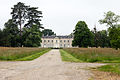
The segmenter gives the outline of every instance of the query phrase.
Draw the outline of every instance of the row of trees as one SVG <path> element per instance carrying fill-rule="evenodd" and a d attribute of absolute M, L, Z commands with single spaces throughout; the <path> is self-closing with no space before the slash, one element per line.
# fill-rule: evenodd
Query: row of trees
<path fill-rule="evenodd" d="M 47 35 L 51 35 L 56 33 L 52 32 L 52 30 L 48 29 L 46 29 L 42 30 L 44 31 L 40 30 L 44 28 L 44 26 L 43 28 L 40 22 L 42 17 L 42 11 L 40 11 L 39 12 L 38 7 L 33 7 L 27 6 L 23 3 L 19 2 L 12 8 L 10 9 L 12 9 L 11 13 L 12 17 L 12 19 L 10 19 L 4 24 L 4 28 L 2 31 L 0 28 L 0 46 L 11 47 L 18 47 L 22 46 L 29 47 L 36 47 L 40 46 L 42 34 Z"/>
<path fill-rule="evenodd" d="M 12 9 L 11 13 L 12 17 L 12 19 L 10 19 L 6 22 L 4 26 L 5 27 L 2 31 L 0 28 L 0 46 L 15 47 L 25 46 L 26 47 L 36 47 L 40 46 L 41 40 L 42 35 L 47 36 L 56 35 L 53 31 L 49 29 L 45 29 L 42 26 L 40 22 L 42 17 L 42 11 L 40 11 L 39 12 L 38 7 L 34 7 L 26 6 L 24 3 L 18 2 Z M 106 13 L 105 13 L 104 17 L 106 18 L 99 20 L 100 24 L 105 24 L 108 26 L 108 30 L 97 31 L 96 26 L 91 32 L 87 25 L 84 21 L 79 21 L 76 25 L 75 29 L 72 35 L 74 35 L 73 46 L 84 47 L 89 47 L 87 46 L 96 47 L 112 47 L 117 49 L 120 48 L 120 23 L 119 25 L 120 20 L 120 16 L 110 11 Z M 44 29 L 44 30 L 43 31 L 40 29 Z"/>
<path fill-rule="evenodd" d="M 0 30 L 0 46 L 19 47 L 17 46 L 21 47 L 19 46 L 33 47 L 40 46 L 41 38 L 42 35 L 40 29 L 44 27 L 41 27 L 40 20 L 41 22 L 42 13 L 43 12 L 39 11 L 37 7 L 33 7 L 27 6 L 23 3 L 19 2 L 12 8 L 10 9 L 12 9 L 11 16 L 12 14 L 12 19 L 10 19 L 6 22 L 4 26 L 6 27 L 2 30 Z"/>
<path fill-rule="evenodd" d="M 115 14 L 116 13 L 114 13 L 110 11 L 106 13 L 105 13 L 104 17 L 106 18 L 99 20 L 100 24 L 106 24 L 108 26 L 108 30 L 97 31 L 96 27 L 92 30 L 94 31 L 90 31 L 87 25 L 84 21 L 80 21 L 76 24 L 74 32 L 73 31 L 74 37 L 73 44 L 72 44 L 73 46 L 84 47 L 89 47 L 87 46 L 94 47 L 100 47 L 98 46 L 103 47 L 112 47 L 117 49 L 120 48 L 120 24 L 118 24 L 120 20 L 120 16 Z"/>

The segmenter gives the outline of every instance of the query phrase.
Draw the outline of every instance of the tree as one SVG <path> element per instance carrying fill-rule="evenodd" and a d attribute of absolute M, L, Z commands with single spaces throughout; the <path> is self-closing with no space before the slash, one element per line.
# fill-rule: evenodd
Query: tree
<path fill-rule="evenodd" d="M 111 41 L 110 41 L 113 48 L 117 49 L 120 48 L 120 26 L 118 27 L 110 28 L 110 33 L 109 34 L 111 35 L 109 35 L 111 39 Z"/>
<path fill-rule="evenodd" d="M 94 46 L 97 47 L 111 47 L 110 44 L 110 39 L 108 35 L 108 32 L 106 30 L 98 31 L 97 30 L 95 26 L 94 31 L 91 32 L 94 34 Z"/>
<path fill-rule="evenodd" d="M 45 29 L 42 31 L 42 35 L 46 36 L 57 35 L 50 29 Z"/>
<path fill-rule="evenodd" d="M 27 47 L 36 47 L 40 46 L 42 33 L 41 32 L 39 29 L 39 26 L 37 25 L 33 25 L 32 27 L 28 28 L 24 28 L 23 31 L 23 45 Z"/>
<path fill-rule="evenodd" d="M 6 39 L 7 41 L 8 39 L 8 43 L 11 44 L 9 46 L 13 47 L 17 47 L 19 45 L 19 41 L 18 36 L 19 30 L 16 24 L 15 25 L 12 19 L 9 19 L 8 22 L 5 23 L 5 28 L 3 29 L 4 35 L 4 36 Z"/>
<path fill-rule="evenodd" d="M 12 19 L 15 24 L 19 25 L 20 29 L 20 36 L 22 40 L 22 23 L 23 25 L 25 21 L 27 16 L 27 12 L 28 6 L 25 6 L 25 4 L 20 2 L 18 2 L 16 6 L 15 4 L 13 8 L 12 9 L 12 13 L 11 11 L 12 17 Z M 22 44 L 21 45 L 22 47 Z"/>
<path fill-rule="evenodd" d="M 103 19 L 98 21 L 102 24 L 107 24 L 108 28 L 109 26 L 108 32 L 109 30 L 110 42 L 112 46 L 112 47 L 117 49 L 120 48 L 119 45 L 119 39 L 120 31 L 119 30 L 120 24 L 117 23 L 120 21 L 120 16 L 115 14 L 116 13 L 114 13 L 110 11 L 106 13 L 105 14 L 104 16 L 106 17 Z"/>
<path fill-rule="evenodd" d="M 73 32 L 74 36 L 73 43 L 72 44 L 73 46 L 84 47 L 92 46 L 93 44 L 93 34 L 92 33 L 87 26 L 87 25 L 84 21 L 80 21 L 76 24 L 75 28 L 74 33 Z"/>
<path fill-rule="evenodd" d="M 38 28 L 43 28 L 40 23 L 42 15 L 41 17 L 42 13 L 42 11 L 38 11 L 38 9 L 37 11 L 38 7 L 31 7 L 29 8 L 28 9 L 27 17 L 28 21 L 26 25 L 25 23 L 25 27 L 29 28 L 33 26 L 34 25 L 38 25 L 40 27 Z"/>
<path fill-rule="evenodd" d="M 116 24 L 117 26 L 117 24 L 120 20 L 120 16 L 115 14 L 114 12 L 109 11 L 106 13 L 104 13 L 104 17 L 106 18 L 99 20 L 100 24 L 107 24 L 108 27 L 114 27 Z"/>
<path fill-rule="evenodd" d="M 98 33 L 96 27 L 97 26 L 95 26 L 92 32 L 94 35 L 94 46 L 96 47 L 100 46 L 98 44 Z"/>
<path fill-rule="evenodd" d="M 39 33 L 40 32 L 40 28 L 43 28 L 40 23 L 42 15 L 41 17 L 42 13 L 42 11 L 38 11 L 37 9 L 39 8 L 35 7 L 26 6 L 24 3 L 18 2 L 16 6 L 15 4 L 13 8 L 12 9 L 12 13 L 11 11 L 12 17 L 12 19 L 14 23 L 15 24 L 20 27 L 20 35 L 19 40 L 20 38 L 19 42 L 20 40 L 20 46 L 22 46 L 24 44 L 24 47 L 25 46 L 29 46 L 27 45 L 26 44 L 29 42 L 31 42 L 27 40 L 26 41 L 27 37 L 29 37 L 30 40 L 36 36 L 38 36 L 38 34 L 35 35 L 35 34 L 31 36 L 31 34 L 29 35 L 28 34 L 30 30 L 31 32 L 33 30 L 34 32 L 34 28 L 33 28 L 34 26 L 36 30 L 37 29 L 38 29 Z M 25 35 L 28 35 L 28 36 L 27 36 L 23 38 L 21 38 Z M 40 40 L 35 42 L 38 42 L 42 39 L 38 39 Z M 31 47 L 34 45 L 33 43 L 29 45 L 33 45 Z M 39 27 L 37 28 L 36 29 L 36 26 Z M 25 45 L 24 43 L 26 43 Z M 40 44 L 39 42 L 38 44 Z"/>

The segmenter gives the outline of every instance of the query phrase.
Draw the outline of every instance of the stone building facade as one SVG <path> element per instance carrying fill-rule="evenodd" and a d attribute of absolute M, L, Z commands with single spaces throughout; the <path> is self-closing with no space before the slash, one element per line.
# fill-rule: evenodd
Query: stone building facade
<path fill-rule="evenodd" d="M 68 48 L 72 47 L 72 43 L 73 37 L 69 36 L 43 36 L 42 39 L 41 47 L 48 48 Z"/>

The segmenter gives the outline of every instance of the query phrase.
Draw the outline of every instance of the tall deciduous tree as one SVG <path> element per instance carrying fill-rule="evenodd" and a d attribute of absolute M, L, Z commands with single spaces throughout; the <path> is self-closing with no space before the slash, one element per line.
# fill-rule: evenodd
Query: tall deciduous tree
<path fill-rule="evenodd" d="M 44 36 L 47 36 L 56 35 L 51 29 L 44 29 L 42 32 L 43 37 Z"/>
<path fill-rule="evenodd" d="M 110 41 L 113 48 L 117 49 L 120 48 L 120 26 L 118 27 L 110 28 L 110 32 L 109 35 L 111 39 L 111 41 Z"/>
<path fill-rule="evenodd" d="M 16 24 L 15 25 L 12 19 L 9 19 L 8 22 L 5 23 L 5 27 L 3 31 L 5 32 L 3 33 L 7 35 L 6 36 L 8 39 L 11 47 L 15 47 L 19 45 L 19 41 L 18 36 L 19 30 Z"/>
<path fill-rule="evenodd" d="M 89 29 L 87 25 L 84 21 L 80 21 L 76 24 L 74 32 L 74 37 L 72 45 L 75 46 L 81 47 L 85 47 L 92 46 L 93 42 L 93 35 L 91 31 Z"/>
<path fill-rule="evenodd" d="M 41 38 L 42 34 L 40 30 L 39 31 L 39 26 L 37 25 L 33 25 L 32 27 L 28 28 L 24 28 L 23 31 L 23 38 L 24 42 L 23 40 L 23 45 L 27 47 L 36 47 L 40 46 Z"/>
<path fill-rule="evenodd" d="M 92 31 L 94 35 L 94 46 L 97 47 L 111 47 L 110 43 L 110 39 L 108 35 L 108 32 L 106 30 L 98 31 L 97 30 L 95 26 L 94 31 Z"/>
<path fill-rule="evenodd" d="M 110 40 L 112 47 L 117 49 L 120 48 L 119 43 L 120 45 L 119 40 L 120 31 L 119 27 L 120 27 L 118 23 L 119 21 L 120 23 L 120 16 L 115 14 L 116 13 L 114 13 L 110 11 L 106 13 L 105 14 L 104 16 L 106 17 L 103 19 L 98 21 L 102 24 L 107 24 L 108 28 L 109 27 L 108 31 L 109 31 Z"/>
<path fill-rule="evenodd" d="M 113 27 L 116 25 L 117 25 L 117 24 L 120 20 L 120 16 L 115 14 L 114 12 L 109 11 L 106 13 L 104 13 L 104 17 L 106 18 L 99 20 L 100 24 L 106 24 L 107 26 L 112 28 Z"/>

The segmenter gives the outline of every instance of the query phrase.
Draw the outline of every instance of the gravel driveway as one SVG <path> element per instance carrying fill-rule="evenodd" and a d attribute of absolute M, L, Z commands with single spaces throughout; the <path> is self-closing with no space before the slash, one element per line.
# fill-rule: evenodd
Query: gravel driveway
<path fill-rule="evenodd" d="M 92 74 L 88 68 L 90 67 L 94 67 L 103 65 L 104 64 L 92 63 L 79 63 L 63 62 L 62 63 L 61 58 L 59 50 L 55 49 L 53 49 L 53 50 L 32 61 L 19 61 L 13 62 L 9 61 L 11 62 L 6 61 L 4 62 L 0 62 L 0 80 L 86 80 L 91 79 L 89 78 L 93 75 Z"/>

